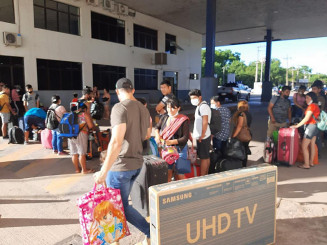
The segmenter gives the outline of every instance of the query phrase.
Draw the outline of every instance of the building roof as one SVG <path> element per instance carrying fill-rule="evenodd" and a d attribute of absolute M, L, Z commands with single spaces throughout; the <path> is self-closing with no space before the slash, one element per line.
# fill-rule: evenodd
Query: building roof
<path fill-rule="evenodd" d="M 327 5 L 326 0 L 224 0 L 217 0 L 216 9 L 216 46 L 244 43 L 248 43 L 264 41 L 264 37 L 267 29 L 272 29 L 273 40 L 286 40 L 319 37 L 326 36 L 327 30 Z M 123 0 L 116 1 L 124 4 L 137 11 L 154 17 L 170 23 L 204 35 L 206 31 L 206 0 Z"/>

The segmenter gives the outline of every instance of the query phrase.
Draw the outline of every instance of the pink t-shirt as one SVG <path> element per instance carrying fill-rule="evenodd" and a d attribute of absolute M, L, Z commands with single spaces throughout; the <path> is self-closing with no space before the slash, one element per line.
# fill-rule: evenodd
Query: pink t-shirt
<path fill-rule="evenodd" d="M 300 93 L 295 93 L 293 96 L 293 101 L 295 101 L 302 107 L 306 106 L 305 105 L 305 96 L 303 95 L 298 94 Z"/>
<path fill-rule="evenodd" d="M 11 92 L 11 97 L 13 101 L 20 101 L 20 99 L 19 95 L 15 89 L 12 89 Z"/>

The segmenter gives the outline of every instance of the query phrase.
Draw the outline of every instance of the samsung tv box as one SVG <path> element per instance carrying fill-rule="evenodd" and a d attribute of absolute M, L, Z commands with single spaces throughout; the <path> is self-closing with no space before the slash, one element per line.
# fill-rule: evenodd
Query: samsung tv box
<path fill-rule="evenodd" d="M 246 244 L 250 245 L 259 244 L 271 244 L 275 243 L 277 180 L 277 170 L 276 166 L 266 164 L 229 171 L 221 173 L 215 174 L 153 186 L 149 188 L 150 194 L 150 211 L 151 245 L 172 245 L 195 244 L 199 245 L 203 244 L 212 245 L 217 244 L 236 245 Z"/>

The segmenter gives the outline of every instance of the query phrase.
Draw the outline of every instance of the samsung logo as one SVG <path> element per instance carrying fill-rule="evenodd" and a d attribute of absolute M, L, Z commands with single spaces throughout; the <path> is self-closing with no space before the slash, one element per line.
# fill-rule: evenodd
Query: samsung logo
<path fill-rule="evenodd" d="M 192 193 L 190 192 L 188 193 L 187 193 L 171 196 L 172 197 L 163 198 L 162 203 L 162 204 L 166 204 L 176 202 L 181 200 L 188 199 L 192 197 Z"/>

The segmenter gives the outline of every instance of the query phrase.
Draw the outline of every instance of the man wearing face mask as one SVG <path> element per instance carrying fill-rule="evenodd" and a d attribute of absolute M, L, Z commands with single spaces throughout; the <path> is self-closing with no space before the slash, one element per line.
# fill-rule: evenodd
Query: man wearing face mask
<path fill-rule="evenodd" d="M 211 132 L 209 127 L 209 123 L 211 119 L 211 109 L 205 101 L 202 101 L 201 91 L 197 89 L 194 89 L 189 92 L 192 106 L 196 106 L 195 115 L 193 132 L 193 136 L 197 141 L 197 154 L 200 159 L 201 169 L 201 176 L 207 175 L 208 173 L 210 162 L 210 155 L 209 155 L 211 139 Z"/>
<path fill-rule="evenodd" d="M 271 99 L 269 104 L 268 107 L 268 111 L 270 118 L 268 122 L 268 126 L 267 137 L 272 137 L 273 131 L 279 130 L 279 128 L 286 127 L 288 126 L 288 123 L 290 123 L 292 114 L 291 109 L 291 103 L 289 99 L 288 99 L 290 94 L 291 88 L 288 86 L 283 86 L 282 91 L 280 96 L 275 96 Z"/>
<path fill-rule="evenodd" d="M 23 101 L 25 109 L 26 112 L 32 108 L 39 108 L 40 102 L 39 98 L 39 94 L 35 93 L 34 94 L 33 87 L 29 84 L 27 84 L 26 87 L 25 86 L 27 92 L 23 95 L 22 101 Z"/>

